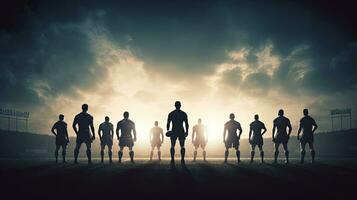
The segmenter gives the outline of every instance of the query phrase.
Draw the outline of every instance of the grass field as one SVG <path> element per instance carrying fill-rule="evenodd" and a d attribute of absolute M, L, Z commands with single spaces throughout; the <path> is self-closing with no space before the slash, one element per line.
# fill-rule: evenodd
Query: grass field
<path fill-rule="evenodd" d="M 327 160 L 319 160 L 314 164 L 298 164 L 298 160 L 292 160 L 290 164 L 272 164 L 268 158 L 266 164 L 261 164 L 257 161 L 251 165 L 246 159 L 239 166 L 234 160 L 230 160 L 228 164 L 224 164 L 221 159 L 210 159 L 206 162 L 199 161 L 195 162 L 187 161 L 184 167 L 177 161 L 175 166 L 170 166 L 168 160 L 150 162 L 141 158 L 133 164 L 125 160 L 122 164 L 115 163 L 111 165 L 107 164 L 99 164 L 97 159 L 92 166 L 85 165 L 86 161 L 82 159 L 80 164 L 75 165 L 71 163 L 63 164 L 54 164 L 54 160 L 0 160 L 1 180 L 1 188 L 2 194 L 13 198 L 24 197 L 28 199 L 100 199 L 105 198 L 118 199 L 122 198 L 129 199 L 202 199 L 206 198 L 255 199 L 343 199 L 356 194 L 357 160 L 353 159 Z"/>

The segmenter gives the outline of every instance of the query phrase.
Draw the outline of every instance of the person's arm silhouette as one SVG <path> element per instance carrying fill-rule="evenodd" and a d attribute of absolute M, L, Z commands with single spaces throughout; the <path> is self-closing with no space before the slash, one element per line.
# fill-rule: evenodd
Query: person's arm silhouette
<path fill-rule="evenodd" d="M 249 135 L 249 139 L 248 140 L 250 144 L 252 141 L 251 137 L 252 133 L 252 125 L 250 125 Z"/>
<path fill-rule="evenodd" d="M 134 141 L 135 143 L 137 139 L 136 132 L 135 124 L 133 122 L 133 131 Z"/>
<path fill-rule="evenodd" d="M 185 135 L 187 138 L 189 129 L 188 119 L 187 115 L 185 114 L 184 122 L 185 126 Z"/>
<path fill-rule="evenodd" d="M 171 118 L 171 114 L 169 114 L 167 120 L 167 125 L 166 126 L 168 132 L 170 129 Z"/>
<path fill-rule="evenodd" d="M 314 133 L 317 129 L 318 127 L 315 120 L 313 118 L 312 120 L 313 124 L 313 128 L 312 133 Z"/>
<path fill-rule="evenodd" d="M 120 122 L 118 122 L 117 124 L 116 133 L 118 142 L 120 139 L 119 132 L 120 126 Z"/>
<path fill-rule="evenodd" d="M 275 136 L 276 126 L 277 128 L 275 121 L 273 124 L 272 137 L 272 141 L 275 142 Z"/>
<path fill-rule="evenodd" d="M 238 128 L 239 132 L 238 139 L 240 139 L 242 133 L 242 129 L 240 124 L 239 123 Z"/>
<path fill-rule="evenodd" d="M 98 136 L 101 142 L 102 138 L 101 133 L 102 129 L 102 125 L 101 123 L 98 129 Z"/>
<path fill-rule="evenodd" d="M 290 135 L 292 131 L 292 127 L 289 119 L 288 120 L 288 138 L 290 138 Z"/>
<path fill-rule="evenodd" d="M 261 134 L 263 136 L 267 131 L 267 130 L 264 123 L 262 123 L 263 129 L 262 127 L 263 131 Z"/>
<path fill-rule="evenodd" d="M 95 131 L 93 123 L 93 118 L 91 118 L 90 127 L 92 134 L 92 141 L 96 140 L 95 139 Z"/>
<path fill-rule="evenodd" d="M 57 136 L 57 133 L 55 132 L 56 126 L 57 123 L 55 123 L 52 127 L 51 131 L 53 134 L 53 135 Z"/>
<path fill-rule="evenodd" d="M 73 129 L 76 135 L 78 135 L 78 131 L 77 126 L 78 122 L 77 115 L 74 119 L 72 126 Z"/>

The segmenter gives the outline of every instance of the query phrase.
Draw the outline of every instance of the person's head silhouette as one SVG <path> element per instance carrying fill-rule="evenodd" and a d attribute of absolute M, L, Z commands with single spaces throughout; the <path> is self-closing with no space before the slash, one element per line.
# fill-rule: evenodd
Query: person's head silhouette
<path fill-rule="evenodd" d="M 200 124 L 202 123 L 202 119 L 200 117 L 198 120 L 199 125 Z"/>
<path fill-rule="evenodd" d="M 87 104 L 83 104 L 82 106 L 82 110 L 83 112 L 87 112 L 88 110 L 88 105 Z"/>
<path fill-rule="evenodd" d="M 64 115 L 62 114 L 59 115 L 59 120 L 62 121 L 64 120 Z"/>
<path fill-rule="evenodd" d="M 309 114 L 308 109 L 304 109 L 303 112 L 304 116 L 307 116 Z"/>
<path fill-rule="evenodd" d="M 124 118 L 127 119 L 129 118 L 129 111 L 128 113 L 127 111 L 123 113 Z"/>
<path fill-rule="evenodd" d="M 229 116 L 230 119 L 233 120 L 234 120 L 235 116 L 234 113 L 231 113 Z"/>
<path fill-rule="evenodd" d="M 157 122 L 159 121 L 155 121 L 154 124 L 156 127 L 157 127 L 159 123 Z"/>
<path fill-rule="evenodd" d="M 254 118 L 257 122 L 259 120 L 259 116 L 260 115 L 256 114 L 255 113 Z"/>
<path fill-rule="evenodd" d="M 105 118 L 106 123 L 107 122 L 109 122 L 109 117 L 107 115 Z"/>
<path fill-rule="evenodd" d="M 284 116 L 284 110 L 282 109 L 281 108 L 278 112 L 279 117 L 280 116 Z"/>
<path fill-rule="evenodd" d="M 180 101 L 176 101 L 175 103 L 175 107 L 178 111 L 181 107 L 181 102 Z"/>

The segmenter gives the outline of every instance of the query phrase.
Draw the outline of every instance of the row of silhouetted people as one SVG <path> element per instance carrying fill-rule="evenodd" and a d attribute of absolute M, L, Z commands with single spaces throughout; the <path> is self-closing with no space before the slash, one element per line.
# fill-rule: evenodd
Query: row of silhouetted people
<path fill-rule="evenodd" d="M 187 114 L 181 110 L 181 102 L 175 101 L 175 110 L 169 113 L 166 127 L 167 131 L 165 135 L 170 138 L 171 144 L 170 152 L 171 158 L 171 163 L 174 164 L 175 148 L 177 139 L 180 145 L 181 163 L 185 165 L 185 141 L 188 134 L 189 127 Z M 86 152 L 89 164 L 92 164 L 91 155 L 91 145 L 95 137 L 95 132 L 93 122 L 93 118 L 88 112 L 88 104 L 82 104 L 82 112 L 76 115 L 73 121 L 72 127 L 77 137 L 74 152 L 74 162 L 77 163 L 80 148 L 83 142 L 86 146 Z M 289 156 L 288 143 L 292 129 L 290 120 L 284 116 L 284 112 L 282 109 L 278 111 L 278 116 L 273 122 L 272 139 L 274 143 L 274 163 L 276 163 L 279 153 L 279 148 L 280 144 L 283 146 L 287 164 L 289 161 Z M 135 123 L 129 119 L 129 112 L 124 112 L 122 120 L 117 123 L 115 132 L 119 141 L 119 149 L 118 154 L 119 162 L 121 162 L 124 148 L 128 147 L 131 162 L 134 162 L 134 154 L 133 147 L 136 140 L 136 134 Z M 314 140 L 314 133 L 317 129 L 317 125 L 314 119 L 310 117 L 307 109 L 303 109 L 303 116 L 301 119 L 297 137 L 300 142 L 301 152 L 301 162 L 304 162 L 306 144 L 310 146 L 312 162 L 314 162 L 315 157 Z M 238 164 L 240 161 L 240 156 L 239 143 L 242 132 L 241 124 L 235 120 L 235 116 L 232 112 L 229 116 L 230 120 L 224 124 L 223 139 L 225 146 L 224 161 L 226 162 L 229 155 L 229 148 L 235 148 Z M 249 137 L 249 141 L 251 145 L 251 162 L 253 162 L 256 146 L 258 146 L 260 152 L 261 162 L 264 162 L 263 137 L 267 130 L 264 123 L 259 120 L 259 115 L 254 115 L 254 121 L 250 124 Z M 114 127 L 107 115 L 104 122 L 100 124 L 98 132 L 101 148 L 100 154 L 102 164 L 104 159 L 104 152 L 106 145 L 108 149 L 109 162 L 112 163 L 112 151 L 114 132 Z M 56 137 L 56 147 L 55 154 L 56 162 L 58 162 L 58 152 L 62 146 L 62 152 L 63 162 L 66 162 L 66 149 L 69 141 L 67 125 L 64 121 L 64 115 L 61 114 L 58 121 L 54 124 L 51 131 Z M 208 140 L 206 128 L 202 123 L 202 119 L 198 119 L 198 124 L 193 127 L 192 134 L 192 142 L 194 146 L 194 161 L 196 160 L 198 147 L 203 149 L 203 159 L 206 160 L 206 153 L 205 148 Z M 158 158 L 161 161 L 161 153 L 160 148 L 164 140 L 164 131 L 155 120 L 155 125 L 150 131 L 150 139 L 151 145 L 150 160 L 152 160 L 155 147 L 157 148 Z"/>

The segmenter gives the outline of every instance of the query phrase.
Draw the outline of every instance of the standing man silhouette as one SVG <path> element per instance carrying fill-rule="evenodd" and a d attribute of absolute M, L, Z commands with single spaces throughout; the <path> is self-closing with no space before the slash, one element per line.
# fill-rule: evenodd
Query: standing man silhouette
<path fill-rule="evenodd" d="M 288 142 L 292 129 L 290 121 L 288 118 L 284 117 L 284 112 L 281 108 L 278 112 L 278 116 L 273 122 L 272 141 L 273 139 L 275 151 L 274 154 L 274 163 L 277 163 L 277 159 L 279 154 L 279 145 L 282 144 L 284 149 L 285 153 L 286 160 L 285 163 L 289 163 L 289 156 L 288 145 L 287 147 Z M 286 130 L 288 127 L 288 133 Z M 276 131 L 276 136 L 275 134 Z"/>
<path fill-rule="evenodd" d="M 263 136 L 267 130 L 263 122 L 259 121 L 259 115 L 256 114 L 254 117 L 255 120 L 250 124 L 249 139 L 249 141 L 251 145 L 252 150 L 251 153 L 251 163 L 253 162 L 255 153 L 255 148 L 257 145 L 260 151 L 261 161 L 263 164 L 264 162 L 264 152 L 262 147 L 263 147 Z M 263 133 L 262 131 L 263 129 Z"/>
<path fill-rule="evenodd" d="M 124 112 L 123 115 L 124 119 L 123 119 L 117 123 L 116 133 L 119 141 L 119 149 L 120 147 L 118 154 L 119 159 L 119 163 L 121 163 L 123 152 L 124 147 L 128 147 L 129 149 L 129 153 L 130 159 L 133 164 L 134 160 L 134 152 L 133 150 L 134 142 L 136 142 L 136 133 L 135 124 L 133 121 L 129 120 L 129 112 Z M 119 129 L 121 133 L 121 135 L 119 135 L 119 134 Z M 131 134 L 133 131 L 133 137 L 132 134 Z"/>
<path fill-rule="evenodd" d="M 105 122 L 101 123 L 98 130 L 98 135 L 100 139 L 101 145 L 101 152 L 100 150 L 101 158 L 101 163 L 105 162 L 104 161 L 104 154 L 105 146 L 109 147 L 108 148 L 109 163 L 112 163 L 112 153 L 113 137 L 114 133 L 113 128 L 113 124 L 108 121 L 110 120 L 108 116 L 105 117 Z M 101 136 L 101 132 L 103 133 Z"/>
<path fill-rule="evenodd" d="M 160 148 L 164 141 L 164 137 L 163 130 L 162 128 L 157 125 L 159 125 L 158 121 L 155 121 L 154 125 L 155 125 L 150 131 L 150 139 L 152 150 L 151 148 L 150 157 L 150 161 L 152 161 L 153 156 L 153 152 L 155 148 L 156 147 L 158 151 L 158 158 L 160 162 L 161 160 L 161 153 Z M 161 139 L 160 137 L 161 135 Z"/>
<path fill-rule="evenodd" d="M 315 151 L 313 143 L 314 141 L 314 133 L 318 127 L 314 119 L 311 117 L 309 115 L 308 109 L 304 109 L 303 112 L 304 116 L 300 121 L 300 126 L 298 131 L 297 138 L 300 142 L 301 152 L 301 163 L 304 163 L 305 151 L 305 147 L 307 142 L 309 145 L 311 156 L 311 162 L 314 163 L 315 157 Z M 303 133 L 301 137 L 300 136 L 301 131 L 303 131 Z"/>
<path fill-rule="evenodd" d="M 206 154 L 205 147 L 207 143 L 208 138 L 207 133 L 205 127 L 202 123 L 202 119 L 198 119 L 198 124 L 193 127 L 192 138 L 192 142 L 195 148 L 194 152 L 194 156 L 193 161 L 196 161 L 198 147 L 199 149 L 200 145 L 203 151 L 203 160 L 206 161 Z"/>
<path fill-rule="evenodd" d="M 185 142 L 185 138 L 186 138 L 188 134 L 189 126 L 187 116 L 187 114 L 179 108 L 181 108 L 181 102 L 176 100 L 175 105 L 175 110 L 169 113 L 167 121 L 167 131 L 169 131 L 170 129 L 170 125 L 172 122 L 172 127 L 171 131 L 167 133 L 170 133 L 171 146 L 170 150 L 171 158 L 171 164 L 174 164 L 174 161 L 176 140 L 179 139 L 179 141 L 181 149 L 180 154 L 181 152 L 181 164 L 185 164 L 184 158 L 185 156 L 185 145 L 184 147 Z M 185 127 L 182 127 L 184 123 Z"/>
<path fill-rule="evenodd" d="M 87 113 L 88 109 L 88 105 L 83 103 L 82 108 L 82 112 L 76 115 L 74 119 L 72 127 L 77 136 L 75 150 L 74 148 L 74 153 L 75 161 L 74 160 L 75 165 L 78 161 L 77 161 L 79 153 L 80 148 L 83 142 L 84 143 L 85 143 L 87 148 L 86 152 L 88 160 L 88 164 L 92 164 L 91 157 L 91 144 L 95 139 L 95 132 L 93 122 L 93 117 L 89 114 Z M 78 128 L 77 130 L 77 126 L 78 124 Z"/>
<path fill-rule="evenodd" d="M 225 123 L 224 127 L 223 136 L 223 141 L 225 145 L 226 148 L 225 153 L 225 158 L 224 162 L 227 163 L 227 161 L 229 154 L 229 148 L 235 148 L 236 152 L 237 159 L 238 163 L 240 163 L 240 159 L 239 142 L 242 133 L 242 129 L 240 123 L 234 120 L 235 118 L 235 116 L 232 112 L 229 117 L 230 119 L 229 121 Z M 237 130 L 239 130 L 239 135 L 237 135 Z M 228 132 L 227 138 L 226 136 L 227 130 Z"/>
<path fill-rule="evenodd" d="M 61 147 L 62 147 L 62 162 L 65 163 L 66 163 L 66 149 L 67 145 L 69 142 L 69 140 L 67 128 L 67 124 L 68 123 L 64 122 L 64 116 L 65 115 L 61 114 L 59 116 L 59 121 L 56 122 L 53 126 L 51 130 L 51 132 L 55 135 L 56 139 L 56 146 L 55 155 L 56 163 L 58 163 L 58 152 Z"/>

